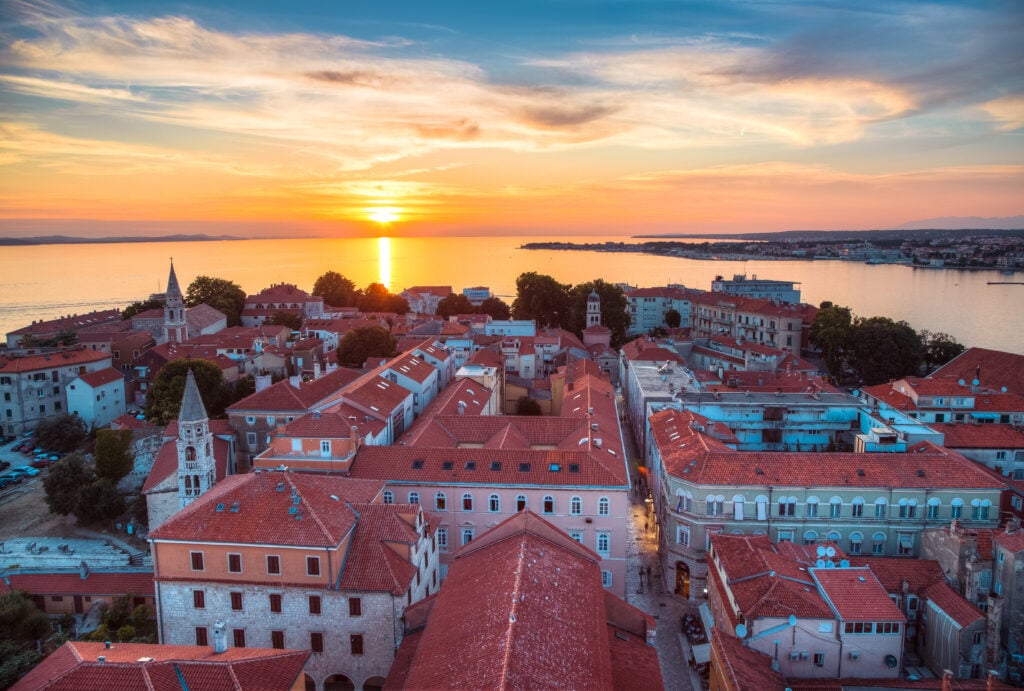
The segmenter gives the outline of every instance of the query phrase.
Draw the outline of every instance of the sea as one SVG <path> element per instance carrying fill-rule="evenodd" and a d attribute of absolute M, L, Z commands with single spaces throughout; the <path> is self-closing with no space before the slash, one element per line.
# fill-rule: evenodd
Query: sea
<path fill-rule="evenodd" d="M 314 238 L 16 246 L 0 247 L 0 335 L 27 325 L 33 321 L 128 305 L 164 290 L 172 258 L 183 291 L 195 277 L 203 275 L 231 280 L 251 294 L 277 283 L 290 283 L 310 292 L 317 277 L 330 270 L 340 272 L 361 288 L 375 281 L 396 292 L 415 285 L 447 285 L 456 290 L 483 285 L 510 304 L 514 297 L 516 276 L 529 271 L 550 275 L 561 283 L 574 284 L 597 279 L 639 287 L 677 284 L 708 291 L 715 277 L 740 275 L 798 283 L 803 301 L 816 305 L 826 300 L 850 307 L 857 317 L 884 316 L 908 322 L 914 329 L 948 333 L 963 344 L 1024 354 L 1024 284 L 1024 273 L 1007 276 L 997 271 L 934 269 L 834 260 L 698 260 L 633 253 L 521 249 L 524 243 L 551 241 L 551 236 L 409 238 L 397 237 L 330 239 Z M 602 236 L 556 238 L 573 242 L 643 242 L 629 237 Z"/>

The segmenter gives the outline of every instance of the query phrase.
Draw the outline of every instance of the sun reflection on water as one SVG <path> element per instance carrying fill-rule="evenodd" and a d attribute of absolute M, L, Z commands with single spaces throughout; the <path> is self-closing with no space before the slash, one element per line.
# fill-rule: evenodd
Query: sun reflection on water
<path fill-rule="evenodd" d="M 389 237 L 380 237 L 378 240 L 379 280 L 380 283 L 390 290 L 391 276 L 391 242 Z"/>

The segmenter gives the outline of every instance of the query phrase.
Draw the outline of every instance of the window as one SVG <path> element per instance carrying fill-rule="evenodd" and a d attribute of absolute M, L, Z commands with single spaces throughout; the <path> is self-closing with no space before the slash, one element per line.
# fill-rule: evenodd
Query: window
<path fill-rule="evenodd" d="M 795 508 L 796 502 L 795 498 L 782 498 L 779 500 L 778 511 L 778 516 L 795 516 Z"/>
<path fill-rule="evenodd" d="M 324 650 L 324 641 L 322 632 L 311 632 L 310 637 L 310 647 L 313 653 L 322 653 Z"/>
<path fill-rule="evenodd" d="M 350 637 L 350 651 L 352 655 L 363 655 L 363 634 L 352 634 Z"/>
<path fill-rule="evenodd" d="M 246 441 L 248 449 L 253 449 L 257 444 L 257 436 L 255 432 L 247 432 L 246 435 Z"/>
<path fill-rule="evenodd" d="M 824 667 L 825 657 L 825 653 L 815 653 L 813 656 L 813 661 L 816 667 Z"/>
<path fill-rule="evenodd" d="M 284 649 L 284 631 L 280 630 L 271 630 L 271 647 L 275 649 Z"/>
<path fill-rule="evenodd" d="M 471 542 L 475 535 L 475 528 L 463 528 L 462 533 L 462 544 L 465 545 Z"/>
<path fill-rule="evenodd" d="M 233 610 L 239 611 L 243 609 L 242 593 L 237 591 L 231 591 L 230 594 L 230 599 L 232 611 Z"/>
<path fill-rule="evenodd" d="M 553 496 L 549 495 L 545 495 L 542 502 L 543 509 L 543 513 L 548 514 L 554 514 L 554 500 Z"/>
<path fill-rule="evenodd" d="M 814 531 L 805 531 L 803 538 L 803 545 L 814 545 L 817 541 L 817 533 Z"/>
<path fill-rule="evenodd" d="M 885 553 L 885 549 L 886 535 L 881 532 L 876 532 L 872 537 L 872 555 L 880 555 Z"/>
<path fill-rule="evenodd" d="M 842 509 L 842 499 L 839 497 L 832 497 L 830 500 L 829 517 L 833 519 L 841 517 Z"/>
<path fill-rule="evenodd" d="M 435 509 L 441 511 L 446 510 L 446 494 L 443 492 L 437 492 L 435 495 Z"/>
<path fill-rule="evenodd" d="M 355 597 L 350 597 L 348 601 L 349 605 L 349 615 L 354 617 L 361 616 L 361 598 Z"/>
<path fill-rule="evenodd" d="M 420 497 L 419 492 L 413 491 L 408 493 L 408 503 L 416 505 L 420 504 Z"/>
<path fill-rule="evenodd" d="M 233 629 L 233 634 L 234 646 L 240 648 L 245 648 L 245 629 Z"/>
<path fill-rule="evenodd" d="M 282 610 L 282 595 L 277 593 L 273 593 L 269 595 L 269 601 L 270 611 L 273 613 L 280 613 Z"/>
<path fill-rule="evenodd" d="M 307 575 L 312 576 L 320 576 L 320 558 L 318 557 L 308 556 L 306 560 L 307 566 Z"/>
<path fill-rule="evenodd" d="M 462 497 L 462 511 L 473 511 L 473 496 L 469 493 L 465 493 Z"/>
<path fill-rule="evenodd" d="M 201 590 L 193 590 L 193 605 L 195 609 L 205 609 L 205 591 Z"/>
<path fill-rule="evenodd" d="M 855 497 L 852 502 L 851 513 L 851 517 L 863 517 L 864 499 L 860 497 Z"/>
<path fill-rule="evenodd" d="M 599 554 L 604 556 L 608 555 L 610 548 L 610 534 L 605 532 L 597 533 L 596 550 Z"/>
<path fill-rule="evenodd" d="M 954 498 L 951 502 L 951 518 L 958 519 L 962 517 L 963 507 L 963 500 L 959 498 Z"/>
<path fill-rule="evenodd" d="M 499 495 L 495 494 L 491 494 L 489 497 L 489 501 L 488 506 L 490 512 L 500 512 L 500 499 Z"/>
<path fill-rule="evenodd" d="M 516 508 L 517 512 L 524 511 L 527 507 L 527 498 L 523 495 L 518 495 L 516 499 Z"/>
<path fill-rule="evenodd" d="M 320 450 L 322 455 L 330 456 L 331 452 L 331 440 L 320 440 Z"/>
<path fill-rule="evenodd" d="M 194 571 L 204 571 L 204 556 L 203 552 L 190 552 L 191 564 L 191 569 Z"/>
<path fill-rule="evenodd" d="M 842 537 L 840 533 L 836 531 L 830 531 L 827 535 L 827 540 L 838 544 Z"/>
<path fill-rule="evenodd" d="M 602 582 L 602 586 L 606 588 L 612 587 L 613 581 L 612 572 L 608 570 L 602 570 L 601 573 Z"/>
<path fill-rule="evenodd" d="M 778 542 L 793 542 L 794 536 L 794 532 L 790 530 L 778 530 Z"/>
<path fill-rule="evenodd" d="M 682 546 L 690 546 L 690 539 L 691 535 L 689 526 L 679 525 L 677 527 L 677 543 Z"/>
<path fill-rule="evenodd" d="M 385 490 L 383 493 L 383 504 L 394 504 L 394 493 L 390 490 Z"/>
<path fill-rule="evenodd" d="M 709 516 L 719 516 L 723 514 L 724 508 L 724 496 L 715 496 L 709 495 L 706 499 L 706 514 Z"/>
<path fill-rule="evenodd" d="M 885 519 L 887 516 L 887 501 L 883 498 L 877 498 L 875 504 L 876 507 L 875 512 L 875 517 L 879 519 Z"/>
<path fill-rule="evenodd" d="M 734 520 L 741 521 L 744 519 L 744 511 L 745 499 L 743 495 L 735 495 L 732 499 L 734 514 Z"/>
<path fill-rule="evenodd" d="M 582 514 L 582 502 L 581 498 L 577 496 L 573 496 L 570 500 L 570 514 L 578 516 Z"/>
<path fill-rule="evenodd" d="M 228 555 L 228 571 L 231 573 L 241 573 L 242 569 L 241 554 L 232 553 Z"/>
<path fill-rule="evenodd" d="M 610 500 L 606 497 L 601 497 L 598 501 L 598 515 L 602 516 L 606 516 L 610 515 Z"/>
<path fill-rule="evenodd" d="M 317 595 L 310 595 L 308 599 L 309 605 L 309 613 L 315 615 L 321 615 L 321 597 Z"/>
<path fill-rule="evenodd" d="M 860 554 L 863 540 L 863 534 L 859 532 L 853 532 L 850 536 L 850 554 Z"/>
<path fill-rule="evenodd" d="M 207 646 L 208 642 L 207 627 L 195 627 L 195 640 L 197 646 Z"/>
<path fill-rule="evenodd" d="M 583 540 L 583 532 L 579 530 L 570 530 L 569 533 L 571 538 L 576 541 L 582 544 Z"/>
<path fill-rule="evenodd" d="M 436 534 L 438 546 L 441 551 L 447 551 L 448 547 L 448 537 L 447 528 L 443 527 L 439 527 Z"/>
<path fill-rule="evenodd" d="M 814 518 L 818 517 L 818 508 L 819 500 L 815 497 L 808 497 L 806 501 L 806 517 L 810 518 Z"/>
<path fill-rule="evenodd" d="M 971 501 L 972 511 L 971 516 L 972 520 L 988 520 L 991 503 L 989 500 L 983 500 L 975 499 Z"/>
<path fill-rule="evenodd" d="M 276 555 L 267 555 L 266 559 L 267 567 L 267 573 L 270 575 L 281 575 L 280 564 L 280 558 Z"/>
<path fill-rule="evenodd" d="M 928 500 L 927 507 L 927 519 L 936 519 L 939 517 L 940 503 L 940 499 L 932 497 Z"/>
<path fill-rule="evenodd" d="M 755 498 L 757 520 L 762 521 L 767 520 L 768 504 L 768 498 L 762 495 Z"/>
<path fill-rule="evenodd" d="M 906 533 L 901 533 L 897 535 L 897 556 L 912 556 L 914 551 L 914 538 L 912 534 Z"/>
<path fill-rule="evenodd" d="M 245 417 L 245 422 L 250 425 L 255 424 L 255 416 L 250 415 Z"/>

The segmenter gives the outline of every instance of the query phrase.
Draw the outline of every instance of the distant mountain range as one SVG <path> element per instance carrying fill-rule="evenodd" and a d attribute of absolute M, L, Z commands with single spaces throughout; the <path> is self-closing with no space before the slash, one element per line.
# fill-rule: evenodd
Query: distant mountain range
<path fill-rule="evenodd" d="M 909 222 L 903 224 L 897 228 L 912 230 L 921 229 L 1024 229 L 1024 215 L 1010 217 L 994 218 L 986 218 L 973 216 L 969 217 L 941 217 Z"/>
<path fill-rule="evenodd" d="M 249 239 L 243 237 L 227 235 L 185 234 L 174 234 L 159 236 L 118 236 L 93 238 L 58 235 L 12 238 L 0 238 L 0 246 L 17 246 L 63 244 L 89 244 L 122 243 L 182 242 L 199 241 L 232 241 Z"/>

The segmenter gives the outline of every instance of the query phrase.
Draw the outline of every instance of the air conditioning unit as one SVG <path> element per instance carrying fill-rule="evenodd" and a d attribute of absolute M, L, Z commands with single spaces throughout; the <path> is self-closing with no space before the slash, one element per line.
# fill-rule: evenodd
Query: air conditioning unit
<path fill-rule="evenodd" d="M 853 660 L 857 660 L 860 656 L 859 652 L 855 650 L 851 650 L 850 652 L 849 650 L 849 659 Z"/>
<path fill-rule="evenodd" d="M 800 659 L 802 660 L 806 660 L 810 658 L 810 653 L 808 652 L 801 652 L 800 655 Z"/>

